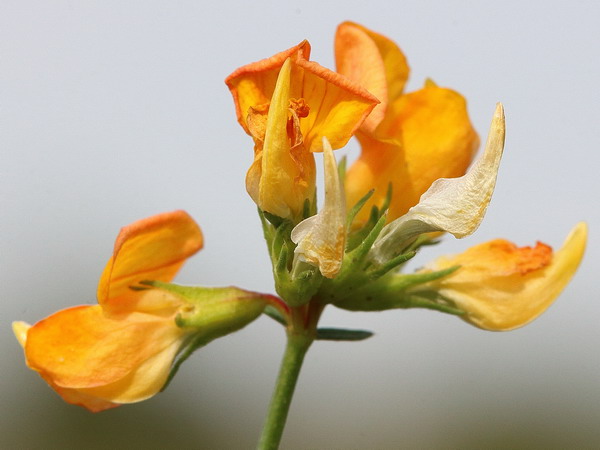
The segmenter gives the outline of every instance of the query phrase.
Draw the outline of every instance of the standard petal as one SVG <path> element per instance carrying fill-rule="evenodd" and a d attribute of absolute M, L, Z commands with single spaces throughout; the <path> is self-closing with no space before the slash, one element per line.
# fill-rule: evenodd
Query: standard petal
<path fill-rule="evenodd" d="M 401 95 L 409 74 L 409 68 L 405 56 L 393 41 L 358 24 L 350 22 L 343 22 L 337 29 L 335 39 L 335 51 L 337 72 L 345 76 L 363 86 L 381 101 L 365 121 L 361 129 L 371 133 L 384 118 L 388 105 Z"/>
<path fill-rule="evenodd" d="M 340 270 L 344 254 L 346 226 L 346 211 L 344 191 L 339 178 L 336 161 L 331 147 L 326 138 L 323 137 L 325 185 L 325 199 L 323 207 L 317 214 L 302 221 L 292 230 L 291 237 L 292 241 L 297 244 L 295 251 L 296 256 L 301 260 L 318 267 L 323 276 L 330 278 L 334 278 Z"/>
<path fill-rule="evenodd" d="M 185 260 L 203 247 L 203 238 L 201 230 L 191 217 L 185 211 L 175 211 L 157 215 L 141 220 L 121 229 L 115 243 L 113 254 L 102 274 L 98 287 L 98 303 L 113 311 L 133 311 L 138 300 L 145 295 L 144 291 L 133 291 L 129 288 L 144 280 L 171 281 Z M 150 309 L 158 309 L 169 306 L 169 298 L 164 297 L 154 297 L 155 300 L 165 300 L 165 305 L 155 304 Z"/>
<path fill-rule="evenodd" d="M 304 58 L 309 59 L 311 48 L 309 42 L 305 40 L 299 44 L 291 48 L 281 52 L 271 57 L 240 67 L 228 76 L 225 81 L 232 94 L 235 104 L 237 119 L 240 124 L 248 134 L 252 135 L 247 121 L 250 108 L 255 108 L 258 106 L 267 104 L 270 102 L 274 92 L 277 79 L 281 68 L 285 61 L 295 55 L 302 54 Z"/>
<path fill-rule="evenodd" d="M 348 204 L 352 205 L 368 192 L 363 177 L 374 179 L 376 192 L 358 217 L 359 222 L 367 219 L 371 204 L 380 205 L 386 196 L 388 185 L 392 184 L 394 193 L 388 215 L 390 221 L 403 215 L 418 202 L 422 194 L 438 179 L 462 176 L 471 162 L 480 141 L 469 120 L 464 97 L 452 90 L 435 86 L 429 81 L 423 89 L 401 97 L 389 106 L 384 119 L 374 133 L 357 133 L 362 149 L 360 157 L 349 169 L 346 177 Z"/>
<path fill-rule="evenodd" d="M 313 152 L 323 152 L 322 140 L 325 136 L 333 149 L 338 149 L 346 145 L 346 144 L 377 104 L 379 100 L 362 87 L 343 76 L 307 59 L 300 57 L 296 60 L 303 82 L 298 87 L 302 90 L 297 92 L 295 98 L 303 98 L 310 109 L 307 117 L 301 121 L 301 128 L 306 147 Z"/>
<path fill-rule="evenodd" d="M 343 76 L 309 60 L 310 52 L 310 44 L 305 41 L 298 45 L 267 59 L 241 67 L 228 76 L 225 81 L 233 95 L 238 121 L 248 134 L 252 135 L 247 120 L 251 108 L 257 108 L 269 103 L 273 95 L 280 68 L 289 57 L 292 62 L 292 68 L 290 88 L 290 99 L 303 99 L 308 107 L 308 115 L 301 120 L 301 132 L 307 149 L 312 152 L 322 151 L 322 138 L 326 136 L 335 150 L 344 146 L 379 101 L 370 93 L 361 86 Z"/>
<path fill-rule="evenodd" d="M 390 259 L 403 250 L 407 242 L 423 233 L 435 231 L 446 231 L 458 238 L 464 237 L 475 231 L 482 220 L 494 190 L 498 168 L 503 151 L 505 130 L 503 106 L 498 104 L 493 118 L 484 153 L 463 177 L 436 180 L 422 196 L 420 202 L 409 210 L 407 214 L 386 225 L 370 252 L 370 258 L 375 261 L 381 263 Z"/>
<path fill-rule="evenodd" d="M 430 286 L 455 303 L 457 307 L 466 313 L 463 318 L 474 325 L 487 330 L 506 331 L 523 326 L 535 319 L 549 307 L 569 282 L 581 262 L 584 253 L 587 237 L 587 226 L 580 222 L 571 232 L 560 250 L 553 254 L 548 246 L 539 243 L 534 247 L 519 248 L 507 241 L 497 240 L 475 246 L 462 254 L 451 257 L 438 258 L 427 270 L 440 270 L 458 265 L 462 267 Z"/>
<path fill-rule="evenodd" d="M 25 352 L 28 365 L 52 385 L 67 389 L 99 388 L 118 382 L 135 372 L 147 361 L 181 341 L 184 332 L 176 326 L 173 318 L 162 318 L 147 314 L 138 313 L 116 316 L 106 316 L 99 305 L 74 307 L 60 311 L 39 322 L 28 330 Z"/>

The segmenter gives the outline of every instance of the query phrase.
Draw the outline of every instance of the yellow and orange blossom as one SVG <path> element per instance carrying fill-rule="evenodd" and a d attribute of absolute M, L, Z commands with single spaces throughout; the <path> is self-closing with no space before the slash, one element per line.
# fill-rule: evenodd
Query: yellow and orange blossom
<path fill-rule="evenodd" d="M 346 175 L 347 204 L 350 208 L 371 189 L 375 189 L 374 194 L 358 216 L 358 224 L 366 219 L 373 204 L 380 206 L 383 202 L 390 182 L 393 187 L 393 195 L 388 214 L 388 223 L 405 214 L 409 208 L 417 204 L 421 195 L 439 178 L 452 178 L 462 176 L 471 162 L 479 143 L 478 137 L 472 126 L 468 116 L 465 99 L 455 91 L 439 87 L 428 79 L 423 88 L 408 94 L 404 94 L 404 87 L 408 78 L 409 68 L 404 55 L 393 41 L 360 25 L 350 22 L 343 22 L 337 29 L 335 40 L 335 53 L 338 72 L 363 86 L 381 100 L 356 134 L 362 149 L 360 157 L 349 169 Z"/>
<path fill-rule="evenodd" d="M 474 246 L 461 254 L 450 257 L 440 257 L 421 272 L 446 269 L 455 266 L 460 266 L 455 272 L 429 285 L 456 304 L 456 307 L 465 312 L 464 319 L 476 326 L 487 330 L 506 331 L 523 326 L 535 319 L 549 307 L 567 285 L 577 269 L 583 257 L 587 238 L 587 226 L 583 223 L 578 223 L 571 232 L 560 250 L 554 253 L 550 247 L 540 242 L 534 247 L 519 247 L 501 238 Z"/>
<path fill-rule="evenodd" d="M 334 150 L 344 146 L 378 102 L 375 97 L 358 84 L 309 60 L 310 44 L 305 41 L 298 45 L 264 60 L 241 67 L 227 77 L 226 82 L 234 98 L 238 122 L 254 140 L 254 161 L 247 173 L 246 182 L 247 191 L 261 210 L 299 223 L 306 200 L 313 202 L 315 194 L 315 163 L 312 153 L 323 151 L 322 138 L 326 137 Z"/>
<path fill-rule="evenodd" d="M 161 290 L 131 290 L 142 280 L 170 281 L 187 258 L 201 249 L 203 242 L 201 230 L 189 215 L 181 210 L 154 216 L 134 223 L 122 229 L 115 243 L 113 255 L 103 271 L 98 288 L 98 305 L 77 306 L 60 311 L 31 326 L 23 322 L 14 322 L 13 327 L 16 337 L 24 348 L 27 365 L 39 374 L 66 402 L 82 406 L 94 412 L 146 399 L 160 391 L 168 376 L 175 357 L 189 331 L 178 327 L 174 319 L 183 304 L 180 299 Z"/>

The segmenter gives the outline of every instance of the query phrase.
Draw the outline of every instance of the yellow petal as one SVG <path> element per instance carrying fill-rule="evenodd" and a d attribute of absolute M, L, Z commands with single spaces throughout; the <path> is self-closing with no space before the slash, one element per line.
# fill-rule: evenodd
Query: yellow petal
<path fill-rule="evenodd" d="M 420 202 L 409 210 L 407 214 L 386 225 L 370 252 L 370 258 L 380 263 L 390 259 L 403 250 L 404 245 L 419 234 L 436 231 L 447 231 L 459 239 L 474 232 L 483 218 L 493 192 L 504 145 L 505 128 L 503 106 L 498 104 L 493 118 L 484 153 L 463 177 L 436 180 L 422 196 Z"/>
<path fill-rule="evenodd" d="M 247 133 L 251 134 L 247 121 L 250 108 L 255 108 L 261 105 L 267 104 L 271 101 L 280 69 L 286 60 L 297 54 L 302 54 L 304 58 L 309 59 L 311 48 L 309 42 L 305 40 L 299 44 L 293 47 L 268 58 L 240 67 L 228 76 L 225 81 L 233 97 L 238 121 Z"/>
<path fill-rule="evenodd" d="M 393 193 L 391 207 L 397 210 L 397 204 L 405 202 L 404 198 L 414 198 L 416 194 L 410 179 L 409 167 L 406 160 L 403 146 L 400 139 L 380 139 L 359 131 L 356 135 L 362 147 L 361 155 L 347 171 L 345 179 L 345 189 L 348 207 L 352 207 L 368 192 L 374 188 L 374 193 L 365 205 L 359 212 L 354 220 L 355 225 L 359 226 L 368 220 L 372 206 L 381 206 L 384 202 L 390 184 L 392 185 Z M 389 212 L 388 219 L 397 218 Z"/>
<path fill-rule="evenodd" d="M 337 29 L 335 39 L 335 51 L 337 72 L 345 76 L 363 86 L 381 101 L 365 121 L 361 129 L 371 133 L 384 118 L 388 105 L 401 95 L 408 77 L 409 69 L 405 56 L 393 41 L 358 24 L 350 22 L 344 22 Z"/>
<path fill-rule="evenodd" d="M 479 144 L 479 140 L 470 122 L 464 98 L 454 91 L 426 83 L 424 89 L 402 96 L 389 106 L 384 119 L 374 133 L 357 133 L 362 149 L 360 157 L 348 171 L 346 179 L 348 205 L 353 205 L 373 187 L 377 190 L 358 216 L 358 222 L 367 220 L 371 204 L 381 205 L 386 195 L 389 182 L 393 185 L 393 195 L 388 216 L 389 221 L 401 216 L 418 203 L 420 197 L 438 178 L 452 178 L 462 176 L 468 167 Z"/>
<path fill-rule="evenodd" d="M 295 219 L 299 217 L 302 211 L 305 200 L 313 200 L 315 188 L 315 168 L 314 157 L 304 146 L 301 135 L 298 129 L 298 119 L 293 111 L 291 119 L 287 118 L 290 114 L 291 60 L 288 58 L 281 68 L 268 112 L 265 131 L 264 142 L 260 156 L 260 171 L 254 163 L 247 175 L 247 190 L 260 209 L 280 217 Z M 290 126 L 297 129 L 290 131 Z"/>
<path fill-rule="evenodd" d="M 146 297 L 146 307 L 149 294 L 143 291 L 134 291 L 129 288 L 136 285 L 143 280 L 151 280 L 170 281 L 176 274 L 186 259 L 202 248 L 203 238 L 200 228 L 185 211 L 174 211 L 153 216 L 136 222 L 122 229 L 116 240 L 113 255 L 105 267 L 100 280 L 97 294 L 99 303 L 112 312 L 137 310 L 141 297 Z M 166 295 L 156 296 L 150 293 L 151 298 L 157 302 L 150 306 L 154 310 L 171 307 L 171 300 Z"/>
<path fill-rule="evenodd" d="M 176 326 L 173 318 L 167 319 L 148 314 L 138 313 L 116 316 L 106 316 L 99 305 L 74 307 L 60 311 L 39 322 L 29 329 L 25 350 L 28 366 L 38 372 L 53 385 L 68 389 L 100 388 L 119 382 L 138 370 L 147 361 L 173 346 L 179 345 L 184 332 Z M 169 365 L 163 365 L 161 371 L 169 371 Z M 146 379 L 145 383 L 152 383 L 153 380 Z"/>
<path fill-rule="evenodd" d="M 313 153 L 322 151 L 322 138 L 326 136 L 334 149 L 343 147 L 379 101 L 362 87 L 343 76 L 309 60 L 311 46 L 305 41 L 298 45 L 267 59 L 241 67 L 228 76 L 225 81 L 233 95 L 238 120 L 247 133 L 251 134 L 247 121 L 247 116 L 250 109 L 270 102 L 273 95 L 280 68 L 289 57 L 292 62 L 290 88 L 290 99 L 303 99 L 308 107 L 308 115 L 301 120 L 300 127 L 306 148 Z"/>
<path fill-rule="evenodd" d="M 169 375 L 174 360 L 182 343 L 178 340 L 144 361 L 126 376 L 118 381 L 100 387 L 78 389 L 78 393 L 87 395 L 93 398 L 106 400 L 116 404 L 133 403 L 139 402 L 147 399 L 159 393 L 165 384 Z"/>
<path fill-rule="evenodd" d="M 439 258 L 429 269 L 438 270 L 460 265 L 459 269 L 448 276 L 433 284 L 440 293 L 453 301 L 458 308 L 466 312 L 464 319 L 476 326 L 487 330 L 504 331 L 520 327 L 534 320 L 550 306 L 569 282 L 581 262 L 584 253 L 587 237 L 587 226 L 580 222 L 571 232 L 560 250 L 552 255 L 550 248 L 540 243 L 534 248 L 519 248 L 507 241 L 497 240 L 472 247 L 462 254 L 451 257 Z"/>
<path fill-rule="evenodd" d="M 50 380 L 46 379 L 46 381 L 52 389 L 54 389 L 56 393 L 60 395 L 65 402 L 86 408 L 89 412 L 99 412 L 120 406 L 121 405 L 83 392 L 81 390 L 65 388 L 54 385 Z"/>
<path fill-rule="evenodd" d="M 325 178 L 325 199 L 323 207 L 317 214 L 302 221 L 292 230 L 291 237 L 292 241 L 297 244 L 295 254 L 298 259 L 309 263 L 319 268 L 322 275 L 328 278 L 334 278 L 340 270 L 344 254 L 345 242 L 345 231 L 346 211 L 343 187 L 340 182 L 335 158 L 331 147 L 326 138 L 323 138 L 324 153 L 323 157 Z"/>

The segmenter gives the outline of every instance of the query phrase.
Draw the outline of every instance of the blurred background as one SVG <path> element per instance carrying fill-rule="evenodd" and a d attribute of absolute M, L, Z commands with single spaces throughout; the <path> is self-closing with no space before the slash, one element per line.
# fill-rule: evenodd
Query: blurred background
<path fill-rule="evenodd" d="M 0 382 L 0 448 L 47 449 L 253 448 L 259 433 L 283 349 L 284 333 L 267 317 L 198 351 L 184 366 L 167 391 L 150 400 L 94 415 L 63 402 L 23 361 L 22 351 L 9 329 L 12 320 L 38 321 L 56 310 L 77 304 L 95 303 L 96 284 L 121 226 L 163 211 L 184 208 L 203 226 L 206 248 L 187 264 L 176 281 L 189 284 L 232 285 L 273 293 L 270 269 L 254 204 L 245 193 L 244 175 L 252 159 L 252 141 L 236 123 L 232 99 L 222 80 L 235 68 L 310 39 L 313 59 L 333 69 L 333 35 L 341 20 L 354 20 L 395 40 L 405 52 L 412 70 L 408 90 L 419 89 L 427 76 L 466 95 L 473 123 L 484 139 L 497 100 L 505 103 L 507 122 L 506 147 L 495 194 L 483 224 L 474 235 L 461 241 L 449 238 L 419 255 L 416 267 L 443 253 L 455 253 L 492 238 L 504 237 L 524 246 L 540 240 L 558 248 L 574 223 L 585 219 L 591 227 L 588 250 L 581 269 L 555 305 L 530 326 L 508 333 L 487 333 L 445 314 L 415 310 L 367 314 L 328 309 L 321 325 L 370 329 L 376 336 L 362 343 L 315 343 L 308 355 L 293 403 L 283 443 L 284 449 L 351 448 L 363 449 L 600 448 L 600 304 L 597 286 L 599 255 L 600 88 L 600 3 L 592 1 L 475 2 L 471 1 L 314 1 L 292 2 L 104 1 L 45 1 L 3 0 L 0 4 L 0 293 L 0 341 L 2 358 Z M 354 142 L 346 149 L 350 159 L 357 155 Z"/>

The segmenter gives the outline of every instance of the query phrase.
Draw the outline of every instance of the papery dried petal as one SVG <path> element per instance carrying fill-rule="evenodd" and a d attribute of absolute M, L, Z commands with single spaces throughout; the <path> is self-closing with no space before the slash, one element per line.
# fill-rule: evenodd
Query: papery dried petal
<path fill-rule="evenodd" d="M 464 237 L 475 231 L 482 220 L 494 190 L 498 168 L 503 151 L 505 130 L 503 106 L 498 104 L 493 118 L 484 153 L 463 177 L 449 179 L 439 179 L 423 194 L 419 203 L 410 209 L 408 213 L 386 226 L 370 251 L 370 258 L 380 263 L 390 259 L 403 250 L 406 243 L 420 234 L 435 231 L 446 231 L 458 238 Z"/>
<path fill-rule="evenodd" d="M 305 261 L 319 268 L 322 275 L 328 278 L 334 278 L 340 270 L 344 254 L 346 231 L 346 209 L 343 186 L 341 184 L 333 151 L 326 138 L 323 137 L 325 185 L 325 199 L 323 207 L 317 214 L 302 221 L 292 230 L 291 237 L 292 241 L 297 244 L 295 254 L 300 260 Z"/>

